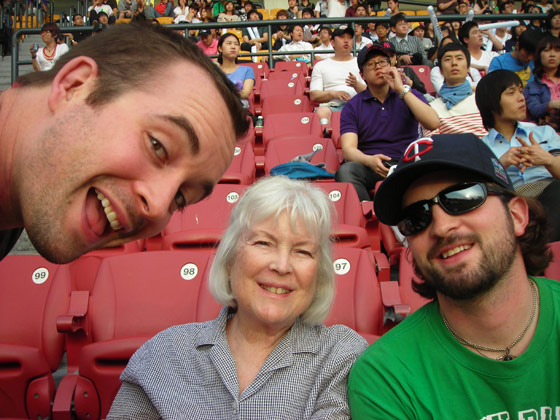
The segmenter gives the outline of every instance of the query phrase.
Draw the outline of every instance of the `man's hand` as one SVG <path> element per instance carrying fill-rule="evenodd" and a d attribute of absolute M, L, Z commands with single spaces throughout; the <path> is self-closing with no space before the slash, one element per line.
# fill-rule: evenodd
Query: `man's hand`
<path fill-rule="evenodd" d="M 387 67 L 387 71 L 383 74 L 383 78 L 387 81 L 391 89 L 395 90 L 399 95 L 404 87 L 402 80 L 401 75 L 396 67 Z"/>
<path fill-rule="evenodd" d="M 500 157 L 500 161 L 506 169 L 511 166 L 515 166 L 522 172 L 524 172 L 526 165 L 527 160 L 523 151 L 521 147 L 512 147 Z"/>
<path fill-rule="evenodd" d="M 398 59 L 400 64 L 403 65 L 411 65 L 412 63 L 412 56 L 410 55 L 400 55 Z"/>
<path fill-rule="evenodd" d="M 351 87 L 355 89 L 358 84 L 358 81 L 356 76 L 350 72 L 349 71 L 348 76 L 345 81 L 347 86 Z"/>
<path fill-rule="evenodd" d="M 391 161 L 391 158 L 385 155 L 381 154 L 377 154 L 369 157 L 368 162 L 368 166 L 376 173 L 384 178 L 387 176 L 389 169 L 383 165 L 383 161 Z"/>
<path fill-rule="evenodd" d="M 343 91 L 332 91 L 331 96 L 332 94 L 332 99 L 336 99 L 340 100 L 347 101 L 351 99 L 351 95 L 347 92 Z"/>
<path fill-rule="evenodd" d="M 529 139 L 531 144 L 529 145 L 522 139 L 520 137 L 516 137 L 519 142 L 523 145 L 522 151 L 525 158 L 527 162 L 525 166 L 541 165 L 545 166 L 551 164 L 554 158 L 550 153 L 543 149 L 539 143 L 535 140 L 532 131 L 529 134 Z"/>
<path fill-rule="evenodd" d="M 548 108 L 551 109 L 560 109 L 560 100 L 553 100 L 548 103 Z"/>

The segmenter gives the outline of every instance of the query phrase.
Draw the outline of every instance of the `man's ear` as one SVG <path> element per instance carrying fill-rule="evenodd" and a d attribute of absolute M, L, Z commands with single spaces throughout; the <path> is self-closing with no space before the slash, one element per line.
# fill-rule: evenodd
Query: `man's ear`
<path fill-rule="evenodd" d="M 75 99 L 85 98 L 92 88 L 97 77 L 98 71 L 98 67 L 96 62 L 92 58 L 84 56 L 80 56 L 71 60 L 61 68 L 53 80 L 51 87 L 51 91 L 48 100 L 48 105 L 51 112 L 55 112 L 58 107 L 67 103 Z"/>
<path fill-rule="evenodd" d="M 523 197 L 516 196 L 509 201 L 508 206 L 513 222 L 515 236 L 519 237 L 523 235 L 529 222 L 529 207 L 527 202 Z"/>

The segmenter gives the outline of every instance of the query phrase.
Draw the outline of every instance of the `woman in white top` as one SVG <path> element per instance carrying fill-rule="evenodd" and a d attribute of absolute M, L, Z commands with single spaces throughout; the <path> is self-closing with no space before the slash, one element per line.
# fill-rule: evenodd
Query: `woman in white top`
<path fill-rule="evenodd" d="M 187 21 L 187 17 L 189 10 L 189 8 L 187 4 L 187 0 L 178 0 L 178 6 L 173 10 L 174 14 L 174 23 L 177 23 L 183 21 Z"/>
<path fill-rule="evenodd" d="M 30 48 L 32 59 L 32 63 L 34 71 L 43 71 L 50 70 L 54 65 L 58 58 L 70 50 L 66 44 L 59 44 L 58 41 L 60 34 L 60 28 L 54 23 L 46 23 L 41 29 L 41 33 L 40 33 L 42 40 L 45 44 L 45 47 L 41 47 L 36 50 L 33 44 Z"/>

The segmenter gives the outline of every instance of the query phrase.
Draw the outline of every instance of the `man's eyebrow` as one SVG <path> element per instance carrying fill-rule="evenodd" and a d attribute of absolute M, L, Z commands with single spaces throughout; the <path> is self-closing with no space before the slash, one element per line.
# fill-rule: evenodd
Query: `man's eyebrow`
<path fill-rule="evenodd" d="M 167 115 L 159 115 L 159 117 L 170 122 L 176 126 L 184 132 L 187 138 L 191 148 L 192 153 L 196 156 L 199 152 L 200 148 L 200 144 L 198 136 L 195 131 L 191 123 L 185 118 L 181 116 Z"/>

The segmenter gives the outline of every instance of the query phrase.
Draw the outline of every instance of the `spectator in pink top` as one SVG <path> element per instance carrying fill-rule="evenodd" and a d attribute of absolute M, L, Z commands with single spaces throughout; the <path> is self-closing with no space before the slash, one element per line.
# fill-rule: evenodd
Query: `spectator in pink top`
<path fill-rule="evenodd" d="M 210 30 L 204 29 L 199 31 L 199 35 L 200 39 L 197 43 L 197 46 L 207 55 L 218 55 L 218 41 L 211 37 Z"/>

